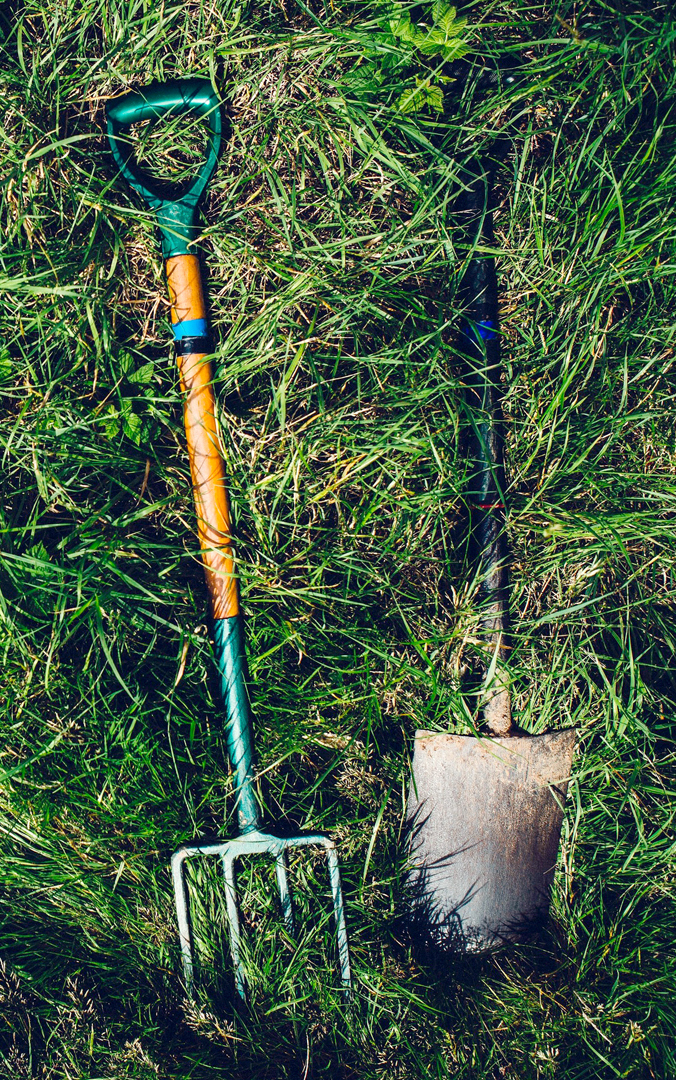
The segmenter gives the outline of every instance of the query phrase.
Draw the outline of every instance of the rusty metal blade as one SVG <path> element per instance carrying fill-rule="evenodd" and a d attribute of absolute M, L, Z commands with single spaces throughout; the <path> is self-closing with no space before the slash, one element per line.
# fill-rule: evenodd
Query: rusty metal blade
<path fill-rule="evenodd" d="M 415 922 L 437 944 L 469 951 L 482 951 L 507 940 L 522 940 L 546 918 L 576 737 L 574 729 L 536 736 L 480 737 L 417 731 L 407 812 L 413 868 L 410 877 Z"/>

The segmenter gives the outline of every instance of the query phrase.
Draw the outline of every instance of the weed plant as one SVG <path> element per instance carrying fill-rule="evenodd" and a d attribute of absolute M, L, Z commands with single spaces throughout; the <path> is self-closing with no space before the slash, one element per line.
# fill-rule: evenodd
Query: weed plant
<path fill-rule="evenodd" d="M 297 1078 L 660 1079 L 676 1076 L 674 647 L 676 583 L 674 137 L 676 20 L 668 3 L 498 0 L 453 14 L 444 5 L 254 0 L 150 3 L 146 0 L 14 0 L 3 7 L 0 295 L 1 598 L 0 764 L 0 1075 L 10 1080 Z M 406 935 L 404 813 L 414 730 L 469 730 L 475 710 L 477 587 L 466 550 L 463 372 L 458 356 L 458 280 L 470 248 L 453 212 L 462 170 L 477 153 L 497 157 L 496 250 L 501 296 L 513 586 L 515 713 L 529 731 L 577 725 L 581 738 L 567 808 L 549 926 L 535 942 L 474 960 L 419 955 Z M 176 845 L 199 834 L 234 834 L 232 784 L 214 673 L 159 242 L 152 218 L 115 174 L 104 135 L 104 102 L 131 87 L 188 74 L 213 79 L 228 115 L 224 152 L 204 207 L 203 254 L 214 333 L 222 441 L 229 472 L 248 632 L 260 796 L 267 820 L 327 831 L 339 841 L 355 978 L 355 1005 L 347 1010 L 338 997 L 325 868 L 306 857 L 293 864 L 299 933 L 293 940 L 280 927 L 270 866 L 257 862 L 242 875 L 251 991 L 249 1010 L 235 1010 L 224 933 L 222 887 L 206 865 L 192 874 L 204 978 L 196 1004 L 183 995 L 168 862 Z M 199 129 L 140 130 L 139 152 L 159 176 L 188 177 L 201 149 Z"/>

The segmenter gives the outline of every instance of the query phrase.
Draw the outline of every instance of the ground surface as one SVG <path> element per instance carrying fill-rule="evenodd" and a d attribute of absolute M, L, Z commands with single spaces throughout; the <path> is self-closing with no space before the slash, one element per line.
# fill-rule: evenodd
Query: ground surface
<path fill-rule="evenodd" d="M 3 9 L 0 293 L 1 597 L 0 763 L 1 1076 L 13 1079 L 266 1077 L 661 1078 L 675 1075 L 674 642 L 675 559 L 674 374 L 674 53 L 676 25 L 666 3 L 533 4 L 504 0 L 467 9 L 464 30 L 437 6 L 411 9 L 418 32 L 407 31 L 403 6 L 343 4 L 149 3 L 145 0 L 17 0 Z M 577 725 L 581 732 L 548 928 L 535 943 L 482 960 L 435 960 L 414 951 L 406 936 L 402 826 L 414 729 L 468 730 L 475 708 L 476 592 L 465 549 L 462 377 L 456 346 L 458 273 L 468 250 L 452 214 L 461 165 L 500 136 L 496 233 L 504 344 L 517 717 L 528 730 Z M 213 78 L 228 112 L 225 149 L 205 207 L 203 248 L 216 341 L 223 444 L 230 472 L 248 628 L 261 793 L 268 819 L 327 830 L 339 840 L 356 983 L 355 1007 L 345 1010 L 336 991 L 324 866 L 306 858 L 294 867 L 300 932 L 295 942 L 280 929 L 269 868 L 258 864 L 243 878 L 252 1007 L 234 1017 L 218 881 L 202 869 L 196 913 L 205 967 L 217 971 L 193 1007 L 183 997 L 167 859 L 178 843 L 201 832 L 233 833 L 232 790 L 212 663 L 158 238 L 151 218 L 114 171 L 104 136 L 104 101 L 129 87 L 188 73 Z M 200 132 L 139 132 L 149 168 L 189 176 Z M 489 68 L 512 61 L 515 80 L 460 79 L 450 64 L 454 31 Z"/>

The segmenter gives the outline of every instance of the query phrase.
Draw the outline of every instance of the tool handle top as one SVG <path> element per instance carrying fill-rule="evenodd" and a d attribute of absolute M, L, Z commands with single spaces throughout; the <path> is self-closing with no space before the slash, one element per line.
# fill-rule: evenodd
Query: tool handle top
<path fill-rule="evenodd" d="M 197 205 L 216 167 L 221 142 L 222 122 L 219 98 L 208 79 L 189 78 L 154 84 L 128 93 L 109 102 L 106 107 L 108 137 L 112 153 L 122 175 L 156 213 L 162 236 L 162 246 L 165 259 L 189 253 L 199 234 L 196 218 Z M 169 117 L 178 117 L 187 114 L 205 118 L 208 122 L 210 137 L 205 159 L 187 190 L 172 198 L 166 192 L 161 183 L 142 170 L 134 158 L 134 148 L 126 134 L 132 125 L 147 120 L 157 121 Z"/>
<path fill-rule="evenodd" d="M 150 119 L 156 120 L 169 116 L 176 116 L 188 113 L 204 116 L 218 110 L 219 100 L 209 81 L 198 77 L 153 84 L 139 90 L 131 91 L 124 95 L 109 102 L 106 109 L 108 120 L 119 129 Z"/>

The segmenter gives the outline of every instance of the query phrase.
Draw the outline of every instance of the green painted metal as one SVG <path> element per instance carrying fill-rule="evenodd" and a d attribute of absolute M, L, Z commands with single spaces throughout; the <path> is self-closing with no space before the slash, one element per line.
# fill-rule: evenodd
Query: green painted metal
<path fill-rule="evenodd" d="M 221 690 L 226 712 L 226 735 L 229 755 L 235 778 L 238 819 L 241 835 L 231 840 L 199 841 L 181 846 L 172 856 L 171 865 L 185 982 L 188 995 L 193 997 L 195 986 L 195 969 L 185 865 L 187 860 L 196 856 L 218 857 L 221 861 L 225 884 L 230 947 L 235 973 L 235 987 L 241 998 L 246 999 L 246 982 L 241 943 L 241 933 L 236 890 L 235 864 L 237 859 L 263 854 L 273 855 L 276 863 L 276 874 L 283 917 L 290 935 L 294 928 L 293 911 L 287 871 L 287 853 L 293 849 L 318 846 L 326 852 L 332 896 L 341 986 L 346 1000 L 351 997 L 351 971 L 343 895 L 337 854 L 334 842 L 322 833 L 311 833 L 285 837 L 262 830 L 253 783 L 253 731 L 246 679 L 247 670 L 243 621 L 241 615 L 214 621 L 215 654 L 221 678 Z"/>
<path fill-rule="evenodd" d="M 253 735 L 249 699 L 246 683 L 246 659 L 243 624 L 241 614 L 229 618 L 214 620 L 214 641 L 216 658 L 221 677 L 221 690 L 227 717 L 226 735 L 229 754 L 235 777 L 235 787 L 237 795 L 237 811 L 240 830 L 243 834 L 260 828 L 258 808 L 253 787 Z"/>
<path fill-rule="evenodd" d="M 221 860 L 225 883 L 230 947 L 235 973 L 236 990 L 241 998 L 246 999 L 246 980 L 241 947 L 241 933 L 236 891 L 235 863 L 238 858 L 270 853 L 276 860 L 276 872 L 283 916 L 289 933 L 293 934 L 294 924 L 291 897 L 288 885 L 286 858 L 289 850 L 304 847 L 320 847 L 326 851 L 332 893 L 341 984 L 345 1000 L 349 1001 L 351 996 L 351 975 L 348 940 L 338 859 L 334 841 L 322 834 L 302 834 L 290 837 L 280 837 L 257 829 L 227 841 L 201 842 L 183 846 L 172 856 L 172 872 L 186 989 L 190 997 L 194 995 L 195 977 L 188 894 L 184 871 L 186 861 L 193 856 L 215 856 Z"/>
<path fill-rule="evenodd" d="M 165 259 L 190 252 L 199 236 L 197 217 L 198 203 L 216 167 L 221 140 L 222 121 L 219 98 L 208 80 L 192 78 L 151 85 L 108 102 L 106 110 L 108 136 L 113 155 L 122 175 L 155 212 L 162 237 L 162 250 Z M 207 155 L 194 180 L 186 191 L 172 198 L 164 191 L 159 183 L 143 171 L 134 160 L 132 143 L 128 136 L 131 125 L 147 120 L 157 120 L 187 114 L 204 117 L 209 126 L 210 138 Z"/>

